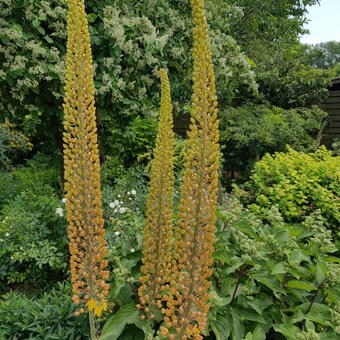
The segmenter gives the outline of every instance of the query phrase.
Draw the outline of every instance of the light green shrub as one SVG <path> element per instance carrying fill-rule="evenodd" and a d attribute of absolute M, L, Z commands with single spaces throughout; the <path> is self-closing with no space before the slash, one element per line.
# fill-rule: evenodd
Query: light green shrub
<path fill-rule="evenodd" d="M 281 152 L 273 155 L 267 154 L 256 164 L 250 180 L 246 185 L 248 202 L 251 202 L 250 208 L 254 211 L 265 214 L 272 205 L 277 205 L 280 212 L 286 221 L 291 222 L 298 222 L 302 220 L 304 216 L 307 216 L 319 209 L 321 216 L 325 217 L 327 222 L 331 227 L 338 231 L 340 220 L 340 156 L 332 156 L 332 152 L 322 147 L 314 153 L 306 154 L 288 148 L 288 153 Z"/>

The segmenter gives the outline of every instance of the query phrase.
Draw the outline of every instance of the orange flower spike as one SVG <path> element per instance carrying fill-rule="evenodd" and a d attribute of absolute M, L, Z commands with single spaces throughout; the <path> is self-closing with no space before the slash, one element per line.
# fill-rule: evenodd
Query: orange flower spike
<path fill-rule="evenodd" d="M 201 334 L 207 323 L 208 301 L 209 295 L 207 290 L 211 284 L 208 280 L 211 275 L 212 255 L 214 248 L 214 241 L 218 188 L 218 173 L 220 153 L 218 140 L 219 136 L 217 114 L 217 101 L 211 51 L 203 0 L 191 0 L 194 25 L 193 34 L 193 87 L 191 125 L 188 134 L 188 143 L 189 149 L 186 156 L 179 209 L 180 221 L 176 229 L 174 251 L 177 262 L 174 272 L 176 293 L 174 299 L 169 299 L 167 307 L 171 314 L 175 314 L 180 322 L 176 328 L 168 326 L 168 332 L 172 334 L 176 340 L 185 339 L 202 339 Z M 163 335 L 167 334 L 163 330 Z"/>
<path fill-rule="evenodd" d="M 170 87 L 167 72 L 163 69 L 160 70 L 161 86 L 161 103 L 158 132 L 154 152 L 154 157 L 151 163 L 151 168 L 150 185 L 147 202 L 146 221 L 144 232 L 143 257 L 142 261 L 143 263 L 141 270 L 142 276 L 140 280 L 141 284 L 138 294 L 143 308 L 146 313 L 151 315 L 154 308 L 159 308 L 161 298 L 162 287 L 169 282 L 171 273 L 171 257 L 172 245 L 173 225 L 172 221 L 173 217 L 173 187 L 174 183 L 173 164 L 173 156 L 174 140 L 172 110 L 170 91 Z"/>
<path fill-rule="evenodd" d="M 104 223 L 101 199 L 99 155 L 98 149 L 93 77 L 93 66 L 87 18 L 84 5 L 84 0 L 67 0 L 68 10 L 67 33 L 68 31 L 64 106 L 64 155 L 66 203 L 66 210 L 67 214 L 71 272 L 71 277 L 74 295 L 73 300 L 83 310 L 92 311 L 97 316 L 101 315 L 107 305 L 106 299 L 107 289 L 103 283 L 108 277 L 108 272 L 104 269 L 107 265 L 106 256 L 106 243 L 104 237 Z"/>

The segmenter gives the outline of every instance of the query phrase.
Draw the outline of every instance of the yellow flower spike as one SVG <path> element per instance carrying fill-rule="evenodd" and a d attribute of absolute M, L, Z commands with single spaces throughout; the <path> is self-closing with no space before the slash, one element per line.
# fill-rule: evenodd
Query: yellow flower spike
<path fill-rule="evenodd" d="M 175 316 L 181 323 L 174 328 L 173 323 L 169 323 L 168 332 L 163 330 L 163 336 L 171 332 L 171 338 L 178 340 L 183 339 L 202 339 L 201 334 L 207 324 L 207 315 L 209 308 L 207 301 L 209 296 L 208 291 L 210 284 L 208 280 L 211 275 L 212 255 L 214 250 L 216 213 L 218 192 L 219 144 L 219 135 L 217 115 L 217 101 L 211 51 L 203 0 L 191 0 L 194 25 L 193 34 L 193 88 L 191 120 L 191 125 L 188 134 L 188 148 L 185 163 L 179 210 L 180 222 L 176 229 L 174 251 L 177 263 L 173 272 L 176 278 L 172 284 L 173 288 L 174 298 L 168 300 L 166 316 Z"/>
<path fill-rule="evenodd" d="M 79 308 L 86 307 L 90 313 L 90 320 L 93 315 L 100 315 L 106 307 L 106 297 L 108 293 L 108 286 L 102 284 L 108 276 L 105 267 L 107 266 L 104 233 L 104 223 L 101 199 L 99 155 L 98 151 L 93 76 L 93 67 L 87 18 L 84 5 L 84 0 L 67 0 L 68 8 L 67 33 L 68 33 L 67 48 L 64 108 L 64 156 L 66 203 L 66 210 L 67 214 L 71 272 L 74 296 L 73 300 L 79 304 Z M 96 337 L 91 332 L 91 338 Z"/>
<path fill-rule="evenodd" d="M 152 308 L 158 308 L 159 302 L 162 298 L 161 296 L 162 288 L 170 279 L 171 271 L 171 257 L 173 233 L 173 226 L 172 222 L 173 216 L 173 187 L 174 183 L 173 164 L 173 159 L 174 139 L 172 109 L 169 80 L 166 70 L 160 69 L 161 87 L 161 103 L 158 132 L 154 152 L 154 157 L 151 163 L 150 185 L 147 202 L 146 221 L 144 232 L 143 257 L 143 264 L 141 268 L 142 276 L 140 280 L 141 284 L 138 292 L 142 307 L 146 313 L 152 315 Z"/>

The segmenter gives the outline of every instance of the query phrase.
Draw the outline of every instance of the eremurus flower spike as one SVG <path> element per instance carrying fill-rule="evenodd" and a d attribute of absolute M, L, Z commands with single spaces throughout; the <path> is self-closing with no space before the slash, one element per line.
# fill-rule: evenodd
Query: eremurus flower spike
<path fill-rule="evenodd" d="M 210 286 L 209 277 L 211 276 L 212 254 L 214 250 L 214 240 L 218 189 L 219 147 L 219 136 L 217 114 L 217 101 L 211 51 L 203 0 L 191 0 L 194 25 L 193 34 L 193 87 L 191 125 L 188 134 L 188 149 L 185 163 L 179 210 L 180 222 L 176 228 L 174 249 L 177 265 L 172 273 L 173 279 L 172 295 L 167 302 L 166 316 L 164 319 L 166 328 L 162 328 L 161 332 L 171 340 L 202 339 L 201 334 L 207 324 L 207 313 L 209 309 L 207 301 L 209 296 L 208 291 Z"/>
<path fill-rule="evenodd" d="M 105 282 L 108 278 L 105 242 L 100 182 L 100 171 L 94 95 L 93 72 L 93 67 L 87 18 L 83 0 L 67 0 L 68 10 L 67 33 L 68 31 L 64 107 L 64 156 L 66 204 L 71 271 L 71 278 L 73 286 L 73 301 L 80 307 L 76 314 L 89 311 L 91 316 L 100 316 L 107 306 L 106 297 L 108 293 L 109 285 Z"/>
<path fill-rule="evenodd" d="M 172 110 L 170 87 L 167 73 L 165 69 L 160 69 L 161 87 L 161 106 L 160 110 L 158 131 L 154 153 L 154 157 L 151 163 L 151 169 L 150 184 L 147 201 L 146 222 L 144 233 L 143 255 L 141 273 L 142 271 L 141 284 L 138 292 L 142 306 L 148 317 L 152 319 L 153 309 L 161 307 L 162 293 L 170 280 L 171 268 L 171 255 L 173 235 L 173 187 L 174 183 L 173 164 L 174 140 Z"/>

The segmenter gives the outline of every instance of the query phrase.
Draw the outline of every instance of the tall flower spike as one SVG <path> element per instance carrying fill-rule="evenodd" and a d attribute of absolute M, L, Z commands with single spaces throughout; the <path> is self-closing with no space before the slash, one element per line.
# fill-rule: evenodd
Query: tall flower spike
<path fill-rule="evenodd" d="M 191 0 L 194 25 L 193 34 L 193 99 L 191 118 L 191 125 L 188 134 L 188 143 L 189 149 L 186 156 L 179 210 L 180 222 L 176 229 L 174 252 L 177 262 L 177 268 L 172 275 L 175 282 L 172 292 L 173 296 L 168 300 L 165 322 L 166 328 L 162 328 L 162 334 L 172 339 L 180 340 L 191 339 L 202 339 L 201 334 L 207 324 L 207 313 L 209 309 L 207 301 L 209 296 L 208 291 L 210 284 L 208 280 L 211 275 L 212 255 L 214 248 L 214 240 L 218 189 L 219 147 L 219 136 L 217 114 L 217 101 L 211 51 L 203 0 Z"/>
<path fill-rule="evenodd" d="M 90 312 L 90 316 L 100 316 L 107 306 L 106 297 L 108 293 L 109 285 L 105 282 L 108 278 L 105 242 L 100 183 L 100 171 L 95 108 L 92 59 L 87 19 L 83 0 L 68 0 L 68 17 L 67 28 L 68 32 L 64 108 L 64 154 L 66 205 L 70 254 L 71 276 L 73 287 L 73 300 L 80 308 L 76 315 L 86 310 Z"/>
<path fill-rule="evenodd" d="M 147 219 L 144 231 L 143 259 L 141 283 L 138 294 L 144 310 L 149 318 L 151 318 L 155 308 L 161 308 L 162 290 L 166 289 L 170 277 L 171 263 L 171 254 L 173 234 L 172 212 L 173 208 L 173 187 L 174 183 L 173 164 L 173 156 L 174 140 L 172 110 L 169 81 L 166 70 L 160 69 L 161 87 L 162 92 L 158 131 L 154 153 L 154 157 L 151 163 L 151 179 L 147 202 L 147 209 L 146 213 Z"/>

